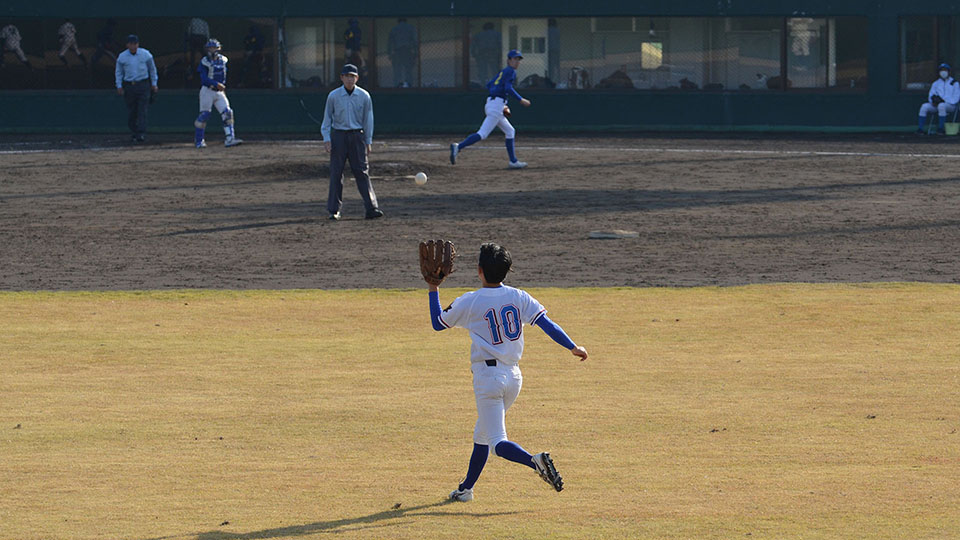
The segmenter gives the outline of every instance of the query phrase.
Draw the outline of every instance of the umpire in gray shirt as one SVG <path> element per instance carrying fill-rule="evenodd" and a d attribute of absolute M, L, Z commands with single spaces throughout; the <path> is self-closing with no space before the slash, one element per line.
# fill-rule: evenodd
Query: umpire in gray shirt
<path fill-rule="evenodd" d="M 359 76 L 357 67 L 352 64 L 346 64 L 341 71 L 342 86 L 330 92 L 327 98 L 321 130 L 324 141 L 325 150 L 330 154 L 330 181 L 327 208 L 330 220 L 337 221 L 341 216 L 343 180 L 343 168 L 348 159 L 365 207 L 365 219 L 374 219 L 382 217 L 383 213 L 379 208 L 374 190 L 370 179 L 367 155 L 371 152 L 374 123 L 372 100 L 368 92 L 356 85 Z"/>

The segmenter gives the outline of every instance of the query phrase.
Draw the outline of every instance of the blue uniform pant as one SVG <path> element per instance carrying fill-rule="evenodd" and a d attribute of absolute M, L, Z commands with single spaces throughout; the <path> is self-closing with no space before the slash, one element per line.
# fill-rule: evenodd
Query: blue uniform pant
<path fill-rule="evenodd" d="M 348 160 L 367 214 L 378 207 L 376 196 L 369 175 L 369 167 L 366 151 L 365 136 L 361 130 L 339 130 L 333 129 L 331 133 L 330 179 L 327 209 L 330 214 L 338 213 L 342 206 L 343 173 L 346 162 Z"/>

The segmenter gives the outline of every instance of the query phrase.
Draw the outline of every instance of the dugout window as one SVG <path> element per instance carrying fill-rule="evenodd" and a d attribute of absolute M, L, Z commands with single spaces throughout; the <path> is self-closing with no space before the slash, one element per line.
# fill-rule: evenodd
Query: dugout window
<path fill-rule="evenodd" d="M 716 17 L 627 17 L 623 18 L 557 19 L 555 36 L 548 39 L 548 50 L 557 54 L 556 69 L 551 68 L 550 73 L 556 73 L 557 89 L 581 89 L 585 88 L 647 90 L 767 90 L 769 80 L 776 84 L 781 71 L 782 19 L 765 17 L 724 18 Z"/>
<path fill-rule="evenodd" d="M 493 79 L 504 65 L 506 52 L 503 48 L 502 24 L 500 19 L 490 18 L 492 19 L 471 19 L 469 23 L 469 87 L 478 89 L 484 88 L 487 82 Z"/>
<path fill-rule="evenodd" d="M 960 60 L 960 39 L 957 34 L 960 24 L 960 16 L 912 16 L 901 18 L 899 23 L 900 45 L 900 68 L 901 90 L 928 91 L 932 83 L 937 77 L 938 65 L 944 61 L 954 66 L 954 77 L 957 70 L 957 64 Z"/>
<path fill-rule="evenodd" d="M 787 88 L 802 89 L 865 89 L 868 83 L 867 72 L 867 26 L 865 18 L 848 17 L 834 18 L 820 18 L 796 17 L 786 19 L 786 42 L 785 47 Z"/>
<path fill-rule="evenodd" d="M 286 88 L 335 88 L 341 84 L 339 76 L 342 66 L 347 63 L 356 65 L 359 72 L 359 86 L 370 86 L 370 81 L 376 80 L 376 65 L 368 60 L 374 47 L 374 32 L 372 19 L 352 18 L 298 18 L 286 19 L 279 34 L 280 56 L 282 65 L 280 86 Z"/>
<path fill-rule="evenodd" d="M 198 89 L 200 84 L 196 68 L 205 51 L 204 46 L 210 37 L 217 38 L 222 44 L 222 53 L 230 59 L 227 84 L 229 88 L 273 88 L 276 22 L 274 18 L 217 18 L 160 17 L 156 18 L 72 18 L 26 19 L 0 25 L 3 60 L 0 64 L 0 89 L 52 89 L 56 90 L 111 89 L 115 86 L 116 56 L 125 50 L 126 35 L 133 34 L 139 35 L 140 46 L 150 51 L 154 58 L 158 74 L 158 84 L 161 89 Z"/>
<path fill-rule="evenodd" d="M 781 47 L 782 25 L 779 18 L 743 17 L 739 18 L 718 18 L 708 19 L 705 25 L 705 49 L 701 74 L 694 70 L 694 75 L 702 80 L 702 88 L 706 90 L 765 90 L 779 89 L 778 82 L 781 64 Z M 698 83 L 697 79 L 692 79 L 692 83 Z"/>
<path fill-rule="evenodd" d="M 452 24 L 448 18 L 408 17 L 380 18 L 375 20 L 377 86 L 381 88 L 450 88 L 463 86 L 463 24 Z"/>

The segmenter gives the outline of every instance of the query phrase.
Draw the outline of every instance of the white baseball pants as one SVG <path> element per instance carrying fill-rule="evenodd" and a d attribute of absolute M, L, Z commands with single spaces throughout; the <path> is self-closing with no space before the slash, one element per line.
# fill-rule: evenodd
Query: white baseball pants
<path fill-rule="evenodd" d="M 505 413 L 515 401 L 521 389 L 522 383 L 522 375 L 519 367 L 515 365 L 506 365 L 498 362 L 498 366 L 488 366 L 482 362 L 474 362 L 471 367 L 478 417 L 474 433 L 474 443 L 484 445 L 488 445 L 492 451 L 496 444 L 507 439 L 505 424 Z"/>
<path fill-rule="evenodd" d="M 919 113 L 920 116 L 926 116 L 931 113 L 938 113 L 939 116 L 946 116 L 950 113 L 954 112 L 957 106 L 942 102 L 937 107 L 926 101 L 921 107 Z"/>
<path fill-rule="evenodd" d="M 208 87 L 204 86 L 200 88 L 199 97 L 200 112 L 209 111 L 214 107 L 222 114 L 229 106 L 229 101 L 225 93 L 226 92 L 212 90 Z"/>
<path fill-rule="evenodd" d="M 515 129 L 503 114 L 503 108 L 507 102 L 502 98 L 488 98 L 485 104 L 484 111 L 486 116 L 481 126 L 477 132 L 481 137 L 481 139 L 486 139 L 495 127 L 499 127 L 507 139 L 513 139 L 515 136 Z"/>

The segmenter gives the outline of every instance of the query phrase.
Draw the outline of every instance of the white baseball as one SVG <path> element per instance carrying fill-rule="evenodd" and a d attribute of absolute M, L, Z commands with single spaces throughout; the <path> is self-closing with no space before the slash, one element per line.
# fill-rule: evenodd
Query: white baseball
<path fill-rule="evenodd" d="M 415 183 L 418 185 L 422 185 L 426 183 L 427 181 L 427 175 L 423 172 L 418 172 L 415 176 Z"/>

